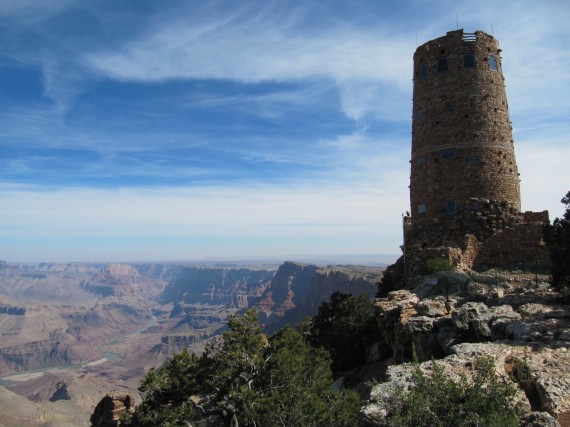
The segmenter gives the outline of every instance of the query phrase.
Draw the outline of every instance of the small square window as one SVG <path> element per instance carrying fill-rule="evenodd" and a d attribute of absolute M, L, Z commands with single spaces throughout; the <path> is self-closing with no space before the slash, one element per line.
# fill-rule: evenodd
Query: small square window
<path fill-rule="evenodd" d="M 464 68 L 474 68 L 476 67 L 475 60 L 475 56 L 472 54 L 468 54 L 464 55 Z"/>
<path fill-rule="evenodd" d="M 415 119 L 416 123 L 422 123 L 424 119 L 424 111 L 422 110 L 416 110 Z"/>
<path fill-rule="evenodd" d="M 481 156 L 477 155 L 473 156 L 468 156 L 464 158 L 464 163 L 479 163 L 481 160 Z"/>
<path fill-rule="evenodd" d="M 456 204 L 455 200 L 448 200 L 446 204 L 446 213 L 451 214 L 455 214 L 456 212 Z"/>
<path fill-rule="evenodd" d="M 419 68 L 419 79 L 422 80 L 426 78 L 427 76 L 427 69 L 426 65 L 422 64 L 421 64 Z"/>
<path fill-rule="evenodd" d="M 426 213 L 427 211 L 427 207 L 425 203 L 421 204 L 420 203 L 417 207 L 418 213 Z"/>
<path fill-rule="evenodd" d="M 437 70 L 438 74 L 440 72 L 447 71 L 448 69 L 448 67 L 447 58 L 439 58 L 437 64 Z"/>
<path fill-rule="evenodd" d="M 491 55 L 489 57 L 489 69 L 495 71 L 499 70 L 498 69 L 498 66 L 497 61 L 495 56 Z"/>
<path fill-rule="evenodd" d="M 447 107 L 447 112 L 449 112 L 450 113 L 455 112 L 455 106 L 449 105 Z"/>
<path fill-rule="evenodd" d="M 441 150 L 441 157 L 445 159 L 455 158 L 456 156 L 456 151 L 453 147 L 452 149 L 447 149 Z"/>
<path fill-rule="evenodd" d="M 416 158 L 415 162 L 418 166 L 420 164 L 425 164 L 427 161 L 427 157 L 425 156 L 421 156 Z"/>

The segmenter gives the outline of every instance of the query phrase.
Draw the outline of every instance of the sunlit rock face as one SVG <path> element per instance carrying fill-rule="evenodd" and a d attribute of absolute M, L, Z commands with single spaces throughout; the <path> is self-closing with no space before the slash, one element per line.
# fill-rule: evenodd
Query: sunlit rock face
<path fill-rule="evenodd" d="M 377 283 L 381 278 L 383 269 L 372 267 L 344 266 L 324 267 L 291 262 L 285 262 L 279 268 L 269 287 L 252 306 L 259 312 L 260 320 L 268 331 L 273 331 L 287 324 L 295 324 L 304 318 L 316 314 L 318 308 L 324 301 L 328 301 L 334 292 L 340 292 L 348 294 L 356 294 L 365 293 L 372 297 L 376 293 Z"/>
<path fill-rule="evenodd" d="M 188 267 L 181 270 L 176 279 L 170 282 L 166 287 L 160 297 L 161 303 L 212 304 L 234 305 L 244 309 L 247 301 L 260 295 L 269 284 L 276 271 L 239 268 Z"/>

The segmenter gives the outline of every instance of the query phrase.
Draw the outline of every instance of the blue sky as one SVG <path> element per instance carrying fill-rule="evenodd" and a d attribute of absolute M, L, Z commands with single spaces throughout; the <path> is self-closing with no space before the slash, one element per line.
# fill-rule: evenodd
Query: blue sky
<path fill-rule="evenodd" d="M 412 96 L 412 56 L 417 45 L 457 28 L 493 33 L 501 44 L 524 210 L 550 210 L 551 218 L 562 215 L 561 199 L 570 188 L 570 25 L 570 5 L 565 1 L 257 1 L 145 1 L 0 0 L 0 259 L 12 261 L 67 260 L 150 260 L 253 257 L 266 256 L 292 258 L 313 255 L 398 254 L 401 241 L 401 214 L 409 208 L 408 190 Z"/>

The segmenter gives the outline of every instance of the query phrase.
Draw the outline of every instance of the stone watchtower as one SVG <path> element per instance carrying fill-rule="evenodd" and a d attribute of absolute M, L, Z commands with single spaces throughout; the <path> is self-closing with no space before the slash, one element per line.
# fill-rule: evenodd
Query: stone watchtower
<path fill-rule="evenodd" d="M 436 248 L 456 264 L 472 267 L 482 248 L 485 241 L 524 222 L 526 217 L 521 212 L 519 176 L 514 151 L 514 145 L 498 42 L 494 37 L 483 32 L 468 33 L 458 30 L 419 46 L 414 55 L 414 83 L 410 193 L 411 215 L 404 218 L 405 239 L 404 246 L 405 254 L 418 259 L 419 251 Z M 527 213 L 528 222 L 542 222 L 545 218 Z M 524 257 L 515 254 L 506 257 L 505 262 L 517 262 Z"/>

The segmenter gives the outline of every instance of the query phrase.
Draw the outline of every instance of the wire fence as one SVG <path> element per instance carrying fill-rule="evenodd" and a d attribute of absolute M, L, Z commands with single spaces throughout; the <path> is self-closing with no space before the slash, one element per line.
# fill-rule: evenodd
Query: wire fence
<path fill-rule="evenodd" d="M 446 294 L 459 292 L 466 289 L 467 285 L 471 282 L 482 284 L 492 287 L 504 287 L 515 288 L 531 284 L 535 287 L 541 287 L 551 283 L 551 264 L 538 261 L 534 263 L 522 265 L 500 266 L 476 270 L 470 270 L 466 272 L 442 272 L 432 275 L 417 276 L 408 278 L 408 288 L 418 290 L 426 297 L 431 294 L 441 293 L 443 288 Z"/>
<path fill-rule="evenodd" d="M 502 283 L 527 283 L 531 282 L 540 283 L 551 283 L 551 264 L 538 261 L 532 264 L 494 267 L 480 270 L 471 270 L 466 273 L 474 282 L 490 285 L 498 285 Z"/>

